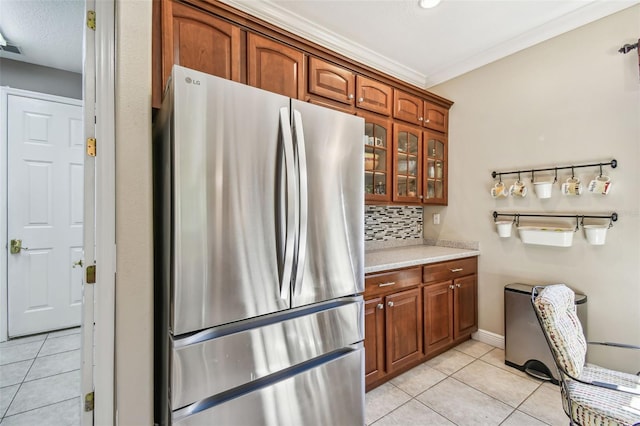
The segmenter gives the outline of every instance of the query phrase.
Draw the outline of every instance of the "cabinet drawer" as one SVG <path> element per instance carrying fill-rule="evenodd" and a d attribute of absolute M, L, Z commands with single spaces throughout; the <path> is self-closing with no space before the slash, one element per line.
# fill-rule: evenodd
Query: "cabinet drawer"
<path fill-rule="evenodd" d="M 421 267 L 388 272 L 376 273 L 365 277 L 365 297 L 394 292 L 401 289 L 417 285 L 421 283 Z"/>
<path fill-rule="evenodd" d="M 449 280 L 468 275 L 477 273 L 477 257 L 470 257 L 472 258 L 467 258 L 444 262 L 427 265 L 423 266 L 423 273 L 422 282 L 429 282 Z"/>

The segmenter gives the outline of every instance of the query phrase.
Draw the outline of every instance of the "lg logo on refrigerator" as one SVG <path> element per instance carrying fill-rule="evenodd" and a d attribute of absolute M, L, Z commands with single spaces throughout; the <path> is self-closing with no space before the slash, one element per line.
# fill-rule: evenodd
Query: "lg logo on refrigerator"
<path fill-rule="evenodd" d="M 200 81 L 198 80 L 193 80 L 189 77 L 186 77 L 185 80 L 188 84 L 200 85 Z"/>

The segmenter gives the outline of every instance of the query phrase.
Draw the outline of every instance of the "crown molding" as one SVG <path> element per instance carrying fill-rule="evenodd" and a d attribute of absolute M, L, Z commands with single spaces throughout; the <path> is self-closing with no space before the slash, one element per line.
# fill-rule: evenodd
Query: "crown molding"
<path fill-rule="evenodd" d="M 366 47 L 351 41 L 334 32 L 330 31 L 314 22 L 295 14 L 280 6 L 270 1 L 250 1 L 220 0 L 221 2 L 268 22 L 317 44 L 365 65 L 370 66 L 384 73 L 421 88 L 425 87 L 426 79 L 425 75 L 415 70 L 398 63 Z"/>
<path fill-rule="evenodd" d="M 587 2 L 581 7 L 502 43 L 488 48 L 458 62 L 442 65 L 428 76 L 414 69 L 405 66 L 394 61 L 321 26 L 314 22 L 293 13 L 269 0 L 256 1 L 238 0 L 218 0 L 228 5 L 254 16 L 361 63 L 420 88 L 427 89 L 517 52 L 604 17 L 640 3 L 640 0 L 595 0 Z"/>
<path fill-rule="evenodd" d="M 476 54 L 460 62 L 444 66 L 425 78 L 426 82 L 426 88 L 432 87 L 468 72 L 555 37 L 640 3 L 640 0 L 615 1 L 597 0 L 586 4 L 582 7 L 528 31 L 520 35 Z"/>

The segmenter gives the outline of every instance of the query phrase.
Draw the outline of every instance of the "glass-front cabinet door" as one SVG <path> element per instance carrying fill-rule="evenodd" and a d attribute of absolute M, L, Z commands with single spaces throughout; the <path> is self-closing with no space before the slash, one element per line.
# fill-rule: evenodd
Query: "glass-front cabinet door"
<path fill-rule="evenodd" d="M 423 155 L 424 159 L 424 184 L 423 202 L 427 204 L 447 204 L 447 139 L 445 136 L 430 132 L 424 132 L 424 147 L 425 151 Z"/>
<path fill-rule="evenodd" d="M 389 202 L 391 199 L 391 173 L 390 175 L 392 154 L 391 147 L 391 121 L 383 118 L 368 114 L 357 114 L 365 119 L 364 151 L 365 191 L 365 201 L 374 203 L 377 202 Z"/>
<path fill-rule="evenodd" d="M 422 187 L 420 158 L 422 147 L 422 131 L 416 128 L 396 123 L 394 126 L 394 146 L 393 201 L 415 203 L 421 202 Z"/>

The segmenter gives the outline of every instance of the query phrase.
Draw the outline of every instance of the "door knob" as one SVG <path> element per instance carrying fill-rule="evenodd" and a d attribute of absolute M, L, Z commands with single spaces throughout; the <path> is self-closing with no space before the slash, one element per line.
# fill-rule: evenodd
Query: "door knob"
<path fill-rule="evenodd" d="M 22 240 L 16 239 L 12 239 L 10 242 L 10 253 L 12 254 L 16 254 L 20 253 L 21 250 L 28 250 L 28 248 L 22 246 Z"/>
<path fill-rule="evenodd" d="M 79 260 L 75 262 L 73 262 L 72 267 L 75 268 L 77 266 L 81 267 L 83 266 L 83 262 L 81 258 L 80 260 Z"/>

